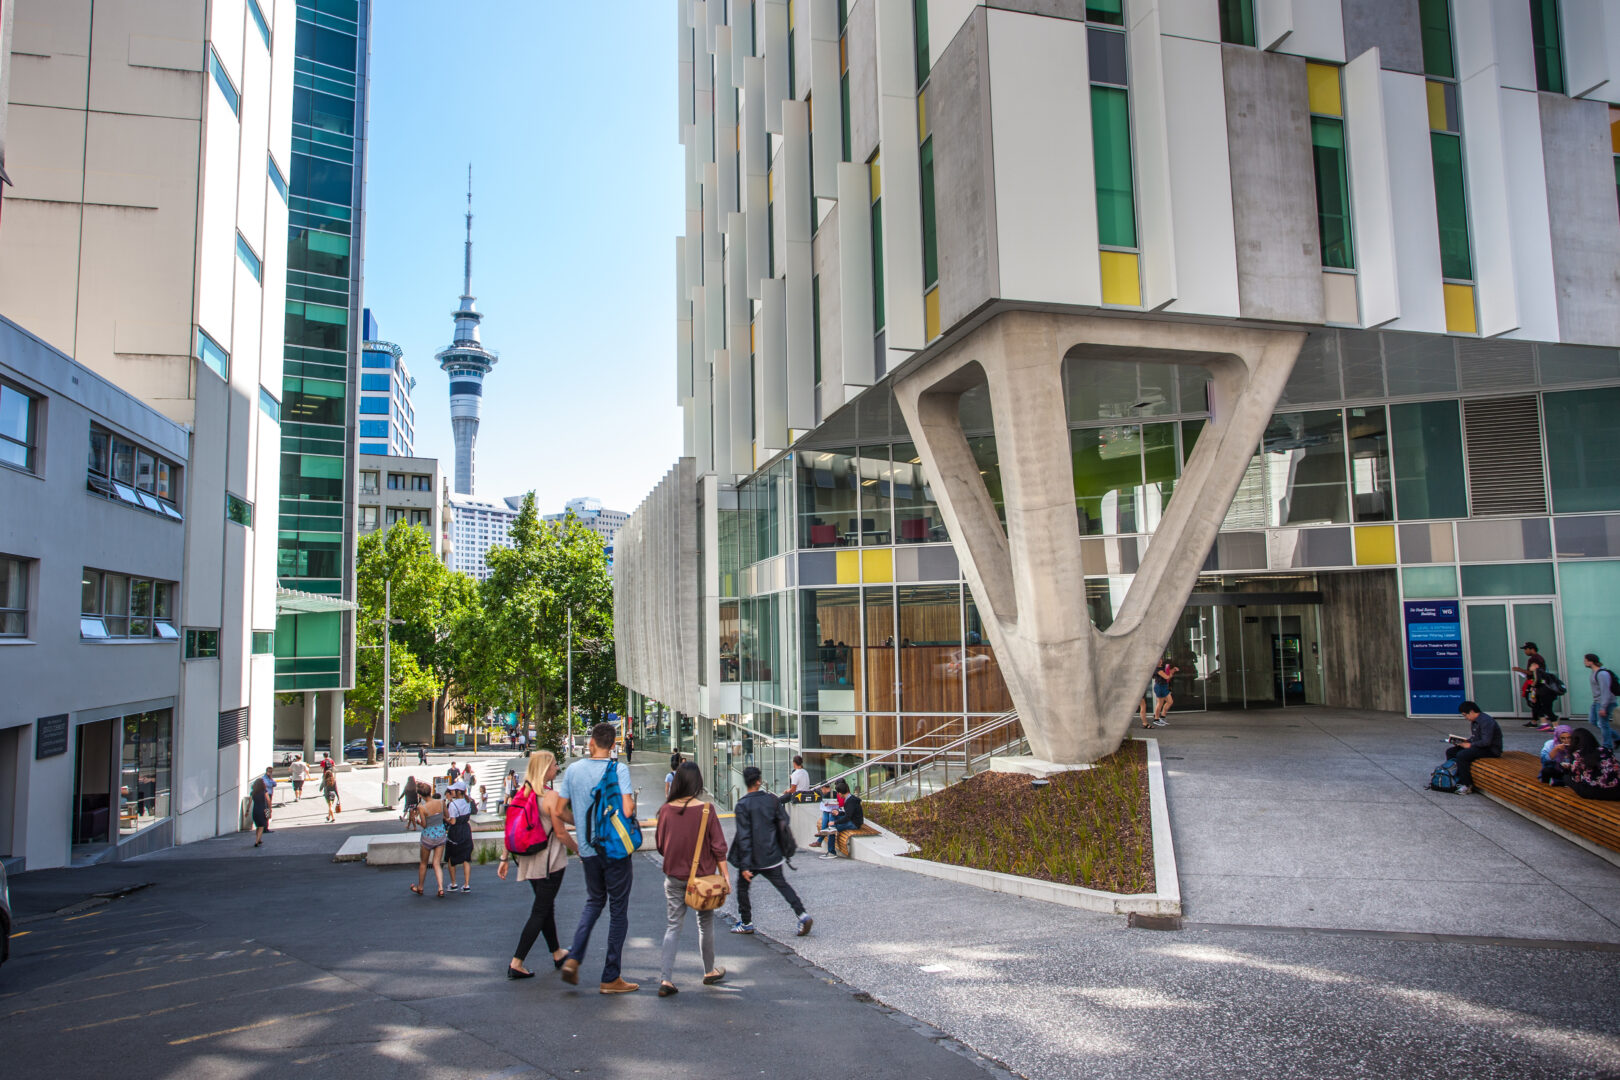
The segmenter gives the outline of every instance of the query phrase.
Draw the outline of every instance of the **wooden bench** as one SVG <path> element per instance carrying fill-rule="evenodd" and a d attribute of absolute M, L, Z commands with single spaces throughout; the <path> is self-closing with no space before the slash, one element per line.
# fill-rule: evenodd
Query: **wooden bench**
<path fill-rule="evenodd" d="M 850 841 L 853 837 L 878 835 L 878 830 L 868 825 L 864 825 L 857 829 L 841 831 L 836 834 L 835 841 L 835 853 L 846 858 L 852 857 L 852 852 L 850 846 Z"/>
<path fill-rule="evenodd" d="M 1546 785 L 1538 780 L 1541 763 L 1538 755 L 1520 752 L 1506 752 L 1501 757 L 1476 759 L 1471 770 L 1475 787 L 1509 806 L 1594 850 L 1598 847 L 1620 855 L 1620 802 L 1583 799 L 1566 787 Z M 1597 851 L 1611 861 L 1620 861 L 1613 856 Z"/>

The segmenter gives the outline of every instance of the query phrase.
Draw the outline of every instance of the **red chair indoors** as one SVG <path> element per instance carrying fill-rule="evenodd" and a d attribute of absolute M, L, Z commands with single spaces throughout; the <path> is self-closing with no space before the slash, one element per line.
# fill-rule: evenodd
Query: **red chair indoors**
<path fill-rule="evenodd" d="M 899 520 L 899 538 L 901 542 L 921 542 L 927 540 L 927 521 L 923 518 L 911 518 Z"/>
<path fill-rule="evenodd" d="M 810 528 L 810 547 L 836 546 L 837 534 L 835 525 L 829 525 L 812 524 Z"/>

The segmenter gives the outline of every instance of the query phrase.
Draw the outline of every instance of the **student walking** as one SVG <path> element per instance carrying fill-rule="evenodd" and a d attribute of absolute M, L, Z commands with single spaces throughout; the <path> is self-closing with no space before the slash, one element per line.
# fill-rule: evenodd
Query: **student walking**
<path fill-rule="evenodd" d="M 555 967 L 560 969 L 569 952 L 561 948 L 555 918 L 555 900 L 563 880 L 569 851 L 578 853 L 578 845 L 568 831 L 564 815 L 564 803 L 551 785 L 557 773 L 556 758 L 550 751 L 540 750 L 529 756 L 525 779 L 513 796 L 537 801 L 539 814 L 547 834 L 545 847 L 526 855 L 503 855 L 496 873 L 501 880 L 507 880 L 509 859 L 517 864 L 517 881 L 530 883 L 534 899 L 507 971 L 508 979 L 529 979 L 535 974 L 525 966 L 526 958 L 538 938 L 544 937 Z"/>
<path fill-rule="evenodd" d="M 1589 713 L 1589 721 L 1596 730 L 1599 744 L 1612 754 L 1616 747 L 1615 731 L 1613 725 L 1616 702 L 1620 687 L 1613 672 L 1603 667 L 1600 658 L 1595 653 L 1587 653 L 1584 658 L 1585 665 L 1590 671 L 1590 685 L 1592 702 Z"/>
<path fill-rule="evenodd" d="M 1167 714 L 1173 704 L 1172 681 L 1180 668 L 1167 656 L 1156 669 L 1152 678 L 1152 693 L 1155 701 L 1152 725 L 1156 727 L 1164 727 L 1168 725 Z"/>
<path fill-rule="evenodd" d="M 458 867 L 462 868 L 463 882 L 461 892 L 470 892 L 470 873 L 474 851 L 472 832 L 473 805 L 468 798 L 467 786 L 465 780 L 458 780 L 450 785 L 445 812 L 446 835 L 445 858 L 449 865 L 450 891 L 456 891 L 456 872 Z"/>
<path fill-rule="evenodd" d="M 667 923 L 663 940 L 661 978 L 658 996 L 667 997 L 679 992 L 671 977 L 688 907 L 689 884 L 718 876 L 724 884 L 715 907 L 731 889 L 729 872 L 726 862 L 727 847 L 715 808 L 700 797 L 703 793 L 703 777 L 696 763 L 685 762 L 677 768 L 668 799 L 657 814 L 657 849 L 663 857 L 664 887 L 667 906 Z M 713 927 L 714 909 L 697 909 L 699 948 L 704 970 L 703 983 L 711 986 L 724 980 L 726 969 L 716 966 Z"/>
<path fill-rule="evenodd" d="M 425 745 L 417 747 L 418 764 L 424 766 L 428 764 L 427 754 L 427 750 Z"/>
<path fill-rule="evenodd" d="M 335 821 L 334 809 L 340 810 L 339 795 L 334 770 L 328 767 L 323 773 L 320 788 L 321 793 L 326 803 L 326 821 L 330 823 Z"/>
<path fill-rule="evenodd" d="M 419 896 L 424 894 L 424 886 L 427 869 L 431 864 L 437 884 L 437 897 L 442 898 L 445 894 L 442 862 L 444 849 L 448 836 L 446 825 L 446 805 L 444 800 L 436 797 L 431 787 L 424 783 L 419 788 L 418 814 L 423 826 L 419 841 L 419 862 L 417 883 L 411 886 L 411 891 Z"/>
<path fill-rule="evenodd" d="M 797 916 L 799 937 L 810 933 L 813 921 L 795 890 L 786 880 L 783 867 L 789 855 L 783 849 L 781 836 L 784 829 L 791 837 L 791 828 L 786 809 L 777 798 L 761 789 L 761 770 L 755 766 L 746 766 L 742 773 L 748 792 L 735 804 L 735 835 L 728 859 L 738 870 L 737 898 L 740 921 L 731 929 L 734 934 L 754 934 L 750 893 L 750 885 L 755 876 L 762 876 L 779 892 Z M 847 785 L 839 780 L 840 789 L 847 791 Z"/>
<path fill-rule="evenodd" d="M 289 768 L 290 778 L 296 801 L 300 800 L 303 787 L 310 771 L 307 763 L 299 756 L 295 756 Z"/>
<path fill-rule="evenodd" d="M 684 759 L 679 752 L 671 754 L 669 771 L 664 779 L 664 788 L 666 802 L 669 798 L 678 768 Z"/>
<path fill-rule="evenodd" d="M 599 990 L 603 995 L 638 991 L 640 985 L 621 978 L 621 960 L 624 941 L 628 932 L 628 901 L 632 883 L 632 856 L 609 860 L 591 842 L 589 825 L 594 791 L 610 768 L 615 769 L 622 800 L 621 812 L 626 819 L 634 817 L 635 803 L 629 767 L 612 759 L 617 732 L 612 724 L 603 722 L 591 728 L 589 757 L 572 763 L 563 774 L 559 795 L 568 806 L 566 819 L 578 825 L 577 837 L 587 896 L 569 953 L 561 968 L 561 978 L 571 984 L 578 984 L 578 972 L 591 932 L 606 906 L 610 914 L 607 947 Z"/>
<path fill-rule="evenodd" d="M 255 779 L 250 787 L 251 816 L 254 827 L 254 847 L 261 846 L 263 834 L 268 830 L 270 811 L 270 792 L 262 776 Z"/>
<path fill-rule="evenodd" d="M 1527 641 L 1520 647 L 1526 655 L 1525 667 L 1513 667 L 1513 672 L 1526 676 L 1520 692 L 1532 711 L 1531 719 L 1524 723 L 1524 727 L 1538 727 L 1550 731 L 1554 725 L 1553 705 L 1557 696 L 1546 683 L 1548 667 L 1545 657 L 1539 653 L 1538 643 Z"/>
<path fill-rule="evenodd" d="M 402 819 L 406 824 L 408 831 L 416 827 L 416 810 L 420 796 L 416 779 L 412 776 L 407 778 L 401 795 L 402 805 Z"/>

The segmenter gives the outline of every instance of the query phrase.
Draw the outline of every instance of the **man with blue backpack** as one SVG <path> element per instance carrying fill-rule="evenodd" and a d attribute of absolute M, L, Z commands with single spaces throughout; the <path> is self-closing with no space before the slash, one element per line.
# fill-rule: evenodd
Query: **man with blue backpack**
<path fill-rule="evenodd" d="M 568 805 L 566 819 L 574 824 L 587 895 L 572 945 L 561 967 L 561 978 L 571 984 L 578 984 L 578 972 L 591 932 L 606 906 L 610 919 L 606 956 L 599 990 L 603 995 L 638 991 L 640 985 L 621 978 L 621 956 L 628 929 L 628 904 L 632 881 L 632 856 L 640 842 L 640 831 L 634 815 L 634 796 L 629 768 L 611 757 L 617 733 L 613 724 L 601 723 L 591 728 L 589 757 L 570 764 L 561 777 L 557 792 Z"/>

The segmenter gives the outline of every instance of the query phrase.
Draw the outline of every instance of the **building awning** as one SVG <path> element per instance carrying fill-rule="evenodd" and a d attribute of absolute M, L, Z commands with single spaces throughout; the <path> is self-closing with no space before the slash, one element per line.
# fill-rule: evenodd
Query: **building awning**
<path fill-rule="evenodd" d="M 277 587 L 277 614 L 314 613 L 355 610 L 358 606 L 355 602 L 339 597 L 312 593 Z"/>

